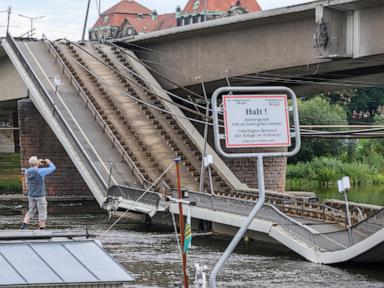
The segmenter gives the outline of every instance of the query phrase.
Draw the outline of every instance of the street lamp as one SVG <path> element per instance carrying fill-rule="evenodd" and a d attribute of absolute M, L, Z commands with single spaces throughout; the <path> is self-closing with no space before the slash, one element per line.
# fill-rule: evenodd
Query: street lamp
<path fill-rule="evenodd" d="M 7 26 L 7 30 L 6 31 L 8 35 L 9 31 L 9 26 L 10 20 L 11 10 L 11 6 L 9 6 L 7 10 L 0 11 L 0 13 L 7 12 L 8 14 Z"/>
<path fill-rule="evenodd" d="M 21 17 L 23 17 L 28 19 L 32 22 L 31 23 L 30 38 L 32 38 L 33 34 L 33 22 L 34 20 L 43 18 L 46 16 L 31 17 L 20 14 L 18 15 Z"/>
<path fill-rule="evenodd" d="M 350 192 L 351 187 L 350 183 L 350 179 L 347 175 L 340 180 L 338 180 L 338 187 L 339 193 L 343 193 L 344 195 L 346 210 L 346 216 L 348 223 L 348 228 L 349 236 L 351 244 L 352 246 L 353 242 L 351 228 L 352 224 L 351 223 L 351 217 L 349 207 L 348 198 L 347 194 L 349 190 Z"/>

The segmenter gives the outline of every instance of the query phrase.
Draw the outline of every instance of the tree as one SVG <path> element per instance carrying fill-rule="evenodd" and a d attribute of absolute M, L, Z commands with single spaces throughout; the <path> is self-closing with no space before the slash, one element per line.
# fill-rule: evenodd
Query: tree
<path fill-rule="evenodd" d="M 303 125 L 344 125 L 348 124 L 346 111 L 339 105 L 332 105 L 326 100 L 318 96 L 306 101 L 298 101 L 299 108 L 300 124 Z M 292 158 L 290 162 L 309 161 L 316 157 L 323 156 L 333 156 L 338 155 L 347 150 L 346 146 L 342 140 L 326 139 L 303 139 L 301 150 L 298 155 Z"/>
<path fill-rule="evenodd" d="M 358 112 L 367 113 L 364 115 L 367 115 L 366 120 L 373 121 L 376 114 L 380 106 L 384 105 L 384 89 L 380 88 L 363 88 L 354 90 L 353 96 L 348 106 L 351 115 L 353 115 L 353 112 Z"/>

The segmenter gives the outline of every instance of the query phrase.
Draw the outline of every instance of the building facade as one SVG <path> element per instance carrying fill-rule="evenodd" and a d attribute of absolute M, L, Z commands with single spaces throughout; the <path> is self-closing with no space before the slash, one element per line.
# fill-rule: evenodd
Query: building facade
<path fill-rule="evenodd" d="M 142 5 L 134 0 L 121 0 L 120 2 L 103 12 L 93 27 L 89 31 L 89 39 L 92 41 L 104 41 L 110 39 L 125 37 L 133 37 L 136 35 L 157 31 L 174 27 L 188 25 L 230 16 L 239 15 L 252 12 L 256 12 L 261 10 L 256 0 L 189 0 L 183 9 L 176 7 L 176 13 L 158 14 L 156 10 L 152 10 Z"/>

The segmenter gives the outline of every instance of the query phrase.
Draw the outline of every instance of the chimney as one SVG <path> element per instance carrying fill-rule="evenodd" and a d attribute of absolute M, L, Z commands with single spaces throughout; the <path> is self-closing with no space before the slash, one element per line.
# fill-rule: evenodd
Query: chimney
<path fill-rule="evenodd" d="M 152 14 L 152 20 L 157 20 L 158 18 L 158 13 L 155 9 Z"/>

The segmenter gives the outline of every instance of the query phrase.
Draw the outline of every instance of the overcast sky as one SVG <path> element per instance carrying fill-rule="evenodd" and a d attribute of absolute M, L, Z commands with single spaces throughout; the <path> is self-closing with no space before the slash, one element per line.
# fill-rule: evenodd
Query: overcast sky
<path fill-rule="evenodd" d="M 30 29 L 31 20 L 18 16 L 21 14 L 30 17 L 35 17 L 44 16 L 44 18 L 35 20 L 34 24 L 38 38 L 43 33 L 47 35 L 49 39 L 54 39 L 66 37 L 77 41 L 81 36 L 85 13 L 88 0 L 40 0 L 36 1 L 28 0 L 0 0 L 0 11 L 6 10 L 8 6 L 12 6 L 11 25 L 10 31 L 15 36 L 19 36 Z M 152 10 L 156 9 L 159 13 L 174 12 L 178 5 L 182 7 L 186 4 L 187 0 L 136 0 Z M 257 0 L 263 10 L 293 5 L 312 1 L 314 0 Z M 96 0 L 91 1 L 90 15 L 88 23 L 88 28 L 93 25 L 97 18 Z M 0 13 L 0 35 L 5 35 L 5 27 L 7 20 L 7 13 Z M 118 0 L 101 0 L 102 4 L 102 12 L 119 1 Z"/>

